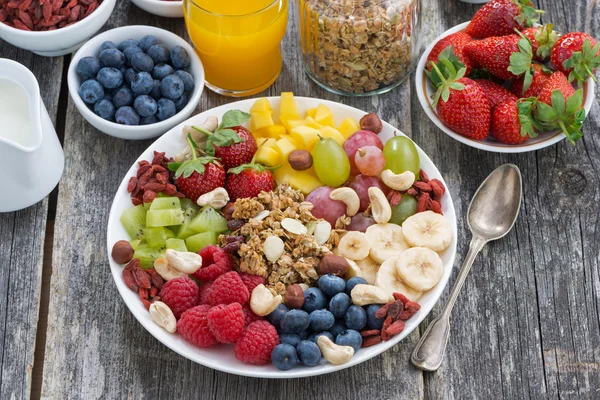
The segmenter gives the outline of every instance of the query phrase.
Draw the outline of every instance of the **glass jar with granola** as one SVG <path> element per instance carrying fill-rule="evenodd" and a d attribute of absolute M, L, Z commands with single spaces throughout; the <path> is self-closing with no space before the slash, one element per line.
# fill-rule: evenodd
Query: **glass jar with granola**
<path fill-rule="evenodd" d="M 337 94 L 365 96 L 387 92 L 405 80 L 414 67 L 419 52 L 418 39 L 420 24 L 420 0 L 298 0 L 298 18 L 301 54 L 306 72 L 319 85 Z"/>

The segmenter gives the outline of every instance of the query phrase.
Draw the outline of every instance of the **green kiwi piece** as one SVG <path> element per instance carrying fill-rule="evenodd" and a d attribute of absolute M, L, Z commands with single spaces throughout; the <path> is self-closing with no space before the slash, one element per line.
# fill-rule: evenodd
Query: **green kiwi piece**
<path fill-rule="evenodd" d="M 186 246 L 188 251 L 193 252 L 197 252 L 209 245 L 213 244 L 217 244 L 218 232 L 207 231 L 209 232 L 205 232 L 199 233 L 189 237 L 185 240 Z"/>
<path fill-rule="evenodd" d="M 139 205 L 134 207 L 126 209 L 121 215 L 120 220 L 123 226 L 129 235 L 131 239 L 143 239 L 143 230 L 146 226 L 146 211 L 143 205 Z"/>

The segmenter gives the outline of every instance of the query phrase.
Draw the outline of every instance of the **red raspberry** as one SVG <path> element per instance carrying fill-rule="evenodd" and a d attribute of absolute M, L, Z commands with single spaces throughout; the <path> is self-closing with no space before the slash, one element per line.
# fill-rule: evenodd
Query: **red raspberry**
<path fill-rule="evenodd" d="M 195 272 L 193 276 L 203 281 L 212 281 L 221 275 L 232 270 L 233 262 L 228 253 L 227 253 L 220 247 L 213 245 L 209 245 L 202 249 L 199 254 L 202 258 L 202 267 Z"/>
<path fill-rule="evenodd" d="M 199 289 L 195 281 L 187 276 L 181 276 L 181 277 L 168 281 L 162 288 L 160 294 L 161 301 L 168 305 L 175 317 L 179 319 L 183 312 L 197 305 L 198 303 Z"/>
<path fill-rule="evenodd" d="M 233 303 L 228 305 L 220 305 L 212 307 L 208 312 L 207 316 L 209 328 L 218 341 L 222 343 L 233 343 L 238 339 L 244 328 L 244 313 L 242 310 L 242 306 L 238 303 Z"/>
<path fill-rule="evenodd" d="M 211 286 L 207 296 L 210 305 L 228 304 L 236 302 L 243 304 L 249 300 L 249 293 L 247 288 L 244 284 L 237 272 L 232 271 L 222 275 L 215 280 Z"/>
<path fill-rule="evenodd" d="M 208 296 L 209 290 L 213 282 L 205 282 L 200 286 L 199 293 L 199 300 L 198 304 L 209 304 L 209 301 Z"/>
<path fill-rule="evenodd" d="M 209 328 L 207 315 L 211 306 L 205 305 L 199 305 L 188 310 L 183 313 L 177 324 L 177 330 L 184 339 L 201 348 L 207 348 L 212 346 L 217 343 L 217 340 Z"/>
<path fill-rule="evenodd" d="M 248 289 L 249 293 L 251 294 L 255 287 L 261 284 L 265 284 L 265 279 L 262 277 L 258 275 L 252 275 L 244 273 L 239 273 L 240 276 L 245 285 Z"/>
<path fill-rule="evenodd" d="M 268 321 L 262 320 L 253 322 L 244 330 L 236 343 L 234 347 L 234 352 L 237 359 L 252 364 L 265 364 L 271 361 L 271 353 L 275 347 L 279 344 L 279 339 L 277 331 Z"/>
<path fill-rule="evenodd" d="M 262 320 L 263 318 L 262 317 L 255 314 L 251 309 L 249 305 L 250 304 L 244 304 L 242 307 L 244 314 L 245 319 L 244 326 L 248 326 L 251 323 L 258 320 Z"/>

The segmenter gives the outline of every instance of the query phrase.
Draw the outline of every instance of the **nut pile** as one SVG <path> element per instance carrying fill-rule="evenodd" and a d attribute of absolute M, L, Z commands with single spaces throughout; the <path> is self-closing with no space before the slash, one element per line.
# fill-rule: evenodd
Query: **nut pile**
<path fill-rule="evenodd" d="M 59 29 L 73 24 L 87 17 L 98 8 L 102 0 L 0 0 L 0 22 L 18 29 L 29 31 L 47 31 Z"/>

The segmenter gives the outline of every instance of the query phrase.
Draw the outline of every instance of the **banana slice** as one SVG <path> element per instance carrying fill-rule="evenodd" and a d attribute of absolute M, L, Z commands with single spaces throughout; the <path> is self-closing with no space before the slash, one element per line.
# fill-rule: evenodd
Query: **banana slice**
<path fill-rule="evenodd" d="M 416 290 L 421 291 L 426 291 L 437 285 L 443 274 L 443 262 L 437 253 L 430 249 L 423 247 L 413 247 L 402 253 L 397 262 L 396 266 L 398 275 L 407 285 Z"/>
<path fill-rule="evenodd" d="M 406 219 L 402 225 L 402 231 L 405 241 L 412 247 L 426 247 L 435 251 L 441 251 L 447 248 L 452 241 L 453 235 L 450 225 L 445 217 L 432 211 L 426 211 L 415 214 Z"/>
<path fill-rule="evenodd" d="M 364 258 L 364 259 L 356 261 L 357 266 L 361 269 L 361 275 L 367 282 L 367 283 L 372 285 L 375 284 L 376 277 L 379 270 L 380 264 L 368 257 Z"/>
<path fill-rule="evenodd" d="M 415 290 L 403 282 L 398 273 L 397 268 L 397 263 L 400 257 L 393 257 L 384 262 L 379 268 L 376 279 L 375 285 L 383 289 L 393 300 L 393 293 L 396 292 L 403 294 L 411 301 L 418 301 L 423 292 Z"/>
<path fill-rule="evenodd" d="M 350 231 L 343 236 L 338 245 L 338 252 L 340 256 L 354 260 L 361 260 L 369 255 L 370 243 L 367 237 L 364 233 L 355 231 Z"/>
<path fill-rule="evenodd" d="M 390 258 L 398 256 L 409 247 L 404 240 L 401 227 L 395 224 L 389 223 L 384 224 L 375 224 L 368 227 L 365 233 L 371 245 L 369 256 L 378 263 L 382 263 Z"/>
<path fill-rule="evenodd" d="M 344 277 L 347 280 L 353 277 L 363 277 L 361 269 L 355 261 L 350 259 L 346 259 L 349 265 L 349 267 Z"/>

